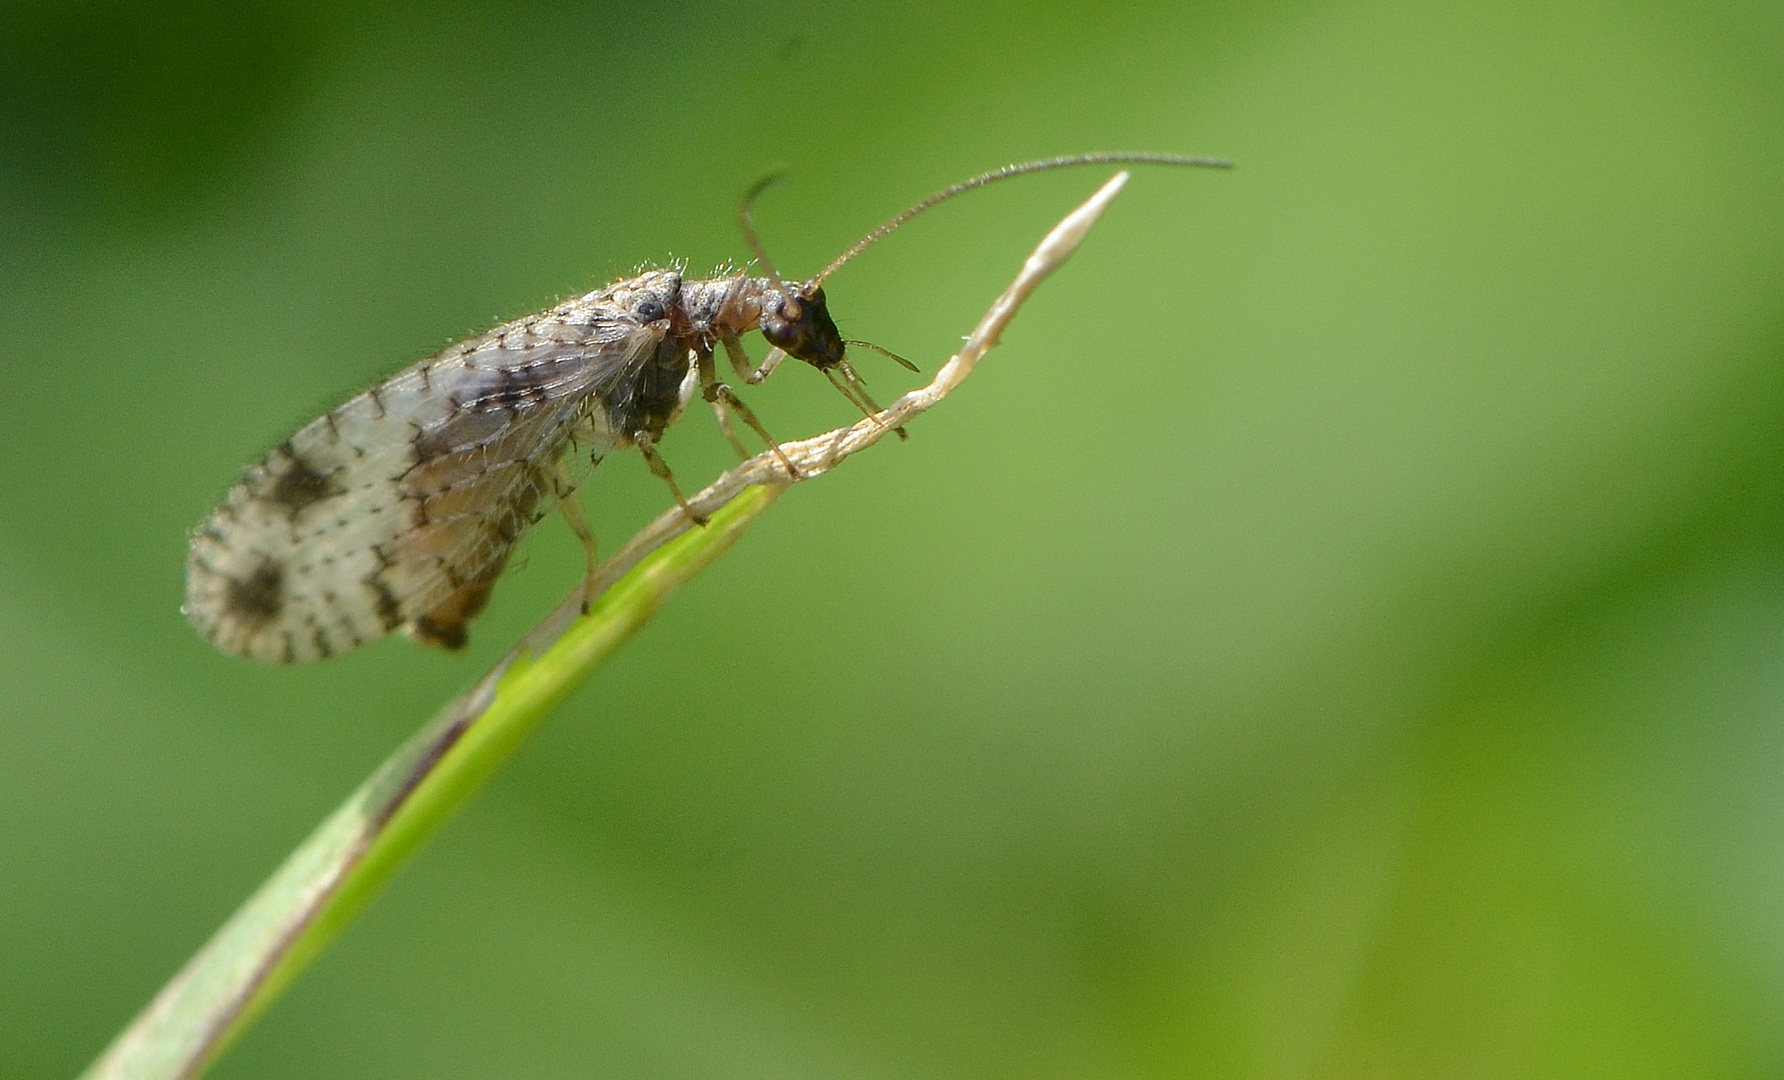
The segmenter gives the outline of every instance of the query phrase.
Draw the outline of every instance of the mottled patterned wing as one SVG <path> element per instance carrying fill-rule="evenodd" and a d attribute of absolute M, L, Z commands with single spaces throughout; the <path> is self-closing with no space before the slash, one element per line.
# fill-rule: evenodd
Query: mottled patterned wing
<path fill-rule="evenodd" d="M 635 317 L 637 290 L 614 287 L 463 343 L 401 373 L 305 427 L 250 468 L 192 539 L 184 610 L 200 633 L 223 651 L 268 663 L 308 662 L 344 652 L 405 626 L 418 638 L 453 648 L 464 643 L 464 623 L 480 609 L 517 539 L 563 495 L 559 461 L 574 442 L 579 456 L 597 457 L 620 441 L 608 428 L 602 399 L 658 357 L 667 325 Z"/>

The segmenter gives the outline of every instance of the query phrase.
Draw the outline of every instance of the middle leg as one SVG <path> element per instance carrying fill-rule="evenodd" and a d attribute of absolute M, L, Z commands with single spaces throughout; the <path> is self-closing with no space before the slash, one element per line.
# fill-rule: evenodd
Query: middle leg
<path fill-rule="evenodd" d="M 689 520 L 702 527 L 708 524 L 708 518 L 695 512 L 690 505 L 675 480 L 669 466 L 656 449 L 655 440 L 649 431 L 640 430 L 632 434 L 632 439 L 644 457 L 651 472 L 667 484 L 675 500 Z"/>

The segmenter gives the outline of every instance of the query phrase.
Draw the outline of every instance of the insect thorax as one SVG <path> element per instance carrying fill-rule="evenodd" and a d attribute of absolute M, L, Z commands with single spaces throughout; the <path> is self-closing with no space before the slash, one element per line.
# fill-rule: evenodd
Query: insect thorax
<path fill-rule="evenodd" d="M 728 338 L 736 339 L 758 327 L 763 301 L 774 285 L 768 279 L 738 275 L 733 277 L 686 281 L 682 283 L 675 307 L 671 335 L 681 340 L 694 352 L 710 352 L 719 341 Z"/>

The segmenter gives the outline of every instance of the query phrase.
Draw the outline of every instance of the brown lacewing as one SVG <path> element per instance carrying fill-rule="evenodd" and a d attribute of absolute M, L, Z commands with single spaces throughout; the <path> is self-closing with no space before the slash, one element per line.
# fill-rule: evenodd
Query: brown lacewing
<path fill-rule="evenodd" d="M 305 663 L 348 651 L 400 628 L 419 641 L 448 648 L 464 646 L 467 622 L 480 612 L 517 541 L 554 506 L 559 507 L 595 564 L 594 540 L 574 495 L 580 473 L 610 451 L 636 447 L 683 507 L 687 505 L 656 445 L 696 394 L 712 404 L 727 439 L 747 457 L 730 424 L 734 414 L 778 453 L 777 443 L 716 373 L 715 349 L 722 348 L 740 378 L 755 384 L 788 355 L 823 371 L 852 403 L 870 415 L 879 411 L 848 360 L 847 345 L 876 347 L 843 338 L 828 311 L 823 284 L 838 268 L 917 214 L 966 191 L 1013 176 L 1074 165 L 1124 163 L 1228 167 L 1217 159 L 1146 153 L 1093 153 L 1011 165 L 964 180 L 911 206 L 863 238 L 805 283 L 788 282 L 775 273 L 751 224 L 749 206 L 773 179 L 757 185 L 739 205 L 739 223 L 765 277 L 741 273 L 694 281 L 671 269 L 648 271 L 488 331 L 407 368 L 302 428 L 251 467 L 192 537 L 183 611 L 201 635 L 225 652 L 266 663 Z M 740 338 L 758 330 L 773 349 L 753 371 Z"/>

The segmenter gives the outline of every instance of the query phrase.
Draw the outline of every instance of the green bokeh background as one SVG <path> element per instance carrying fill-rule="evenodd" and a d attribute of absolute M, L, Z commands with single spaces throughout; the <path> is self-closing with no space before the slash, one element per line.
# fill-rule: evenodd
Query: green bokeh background
<path fill-rule="evenodd" d="M 564 528 L 540 530 L 461 657 L 390 642 L 310 669 L 262 670 L 212 653 L 177 615 L 185 535 L 248 460 L 341 397 L 456 338 L 658 260 L 704 269 L 743 255 L 730 208 L 754 177 L 788 168 L 758 220 L 782 268 L 807 273 L 891 212 L 938 186 L 1004 161 L 1098 147 L 1224 153 L 1233 174 L 1145 170 L 969 384 L 911 432 L 791 495 L 571 702 L 215 1070 L 215 1077 L 1777 1077 L 1784 1062 L 1784 17 L 1774 3 L 811 4 L 138 6 L 92 2 L 0 10 L 0 324 L 6 343 L 0 478 L 0 1078 L 72 1076 L 300 838 L 396 744 L 571 587 L 581 556 Z M 927 216 L 832 280 L 843 328 L 935 368 L 1048 225 L 1104 177 L 1091 170 L 1003 185 Z M 790 370 L 746 396 L 784 439 L 843 422 L 850 409 L 810 371 Z M 667 503 L 638 459 L 599 469 L 584 501 L 610 545 Z M 714 475 L 730 452 L 698 414 L 664 445 L 684 480 Z M 868 379 L 885 398 L 910 380 L 867 356 Z"/>

